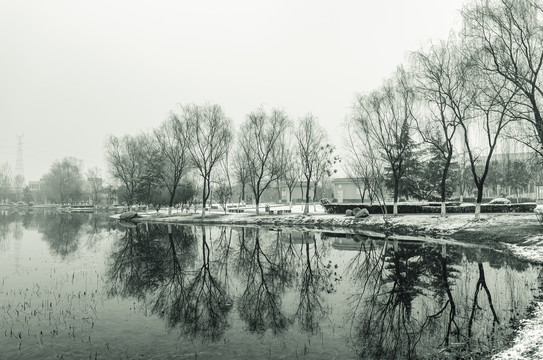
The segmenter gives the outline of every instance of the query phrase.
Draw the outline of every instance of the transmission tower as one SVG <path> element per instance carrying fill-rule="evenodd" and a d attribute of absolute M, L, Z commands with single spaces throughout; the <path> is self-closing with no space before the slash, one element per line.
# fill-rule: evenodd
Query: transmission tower
<path fill-rule="evenodd" d="M 15 169 L 15 174 L 16 176 L 21 175 L 24 179 L 24 173 L 23 152 L 23 138 L 24 134 L 20 134 L 22 135 L 17 135 L 17 155 Z"/>

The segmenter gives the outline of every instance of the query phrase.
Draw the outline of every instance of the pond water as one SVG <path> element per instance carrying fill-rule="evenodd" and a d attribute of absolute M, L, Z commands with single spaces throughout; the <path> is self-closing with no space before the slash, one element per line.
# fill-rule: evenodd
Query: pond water
<path fill-rule="evenodd" d="M 521 319 L 527 317 L 535 302 L 541 300 L 543 271 L 540 267 L 488 248 L 434 243 L 405 242 L 370 238 L 360 235 L 291 231 L 287 229 L 119 224 L 102 215 L 86 214 L 63 214 L 39 212 L 19 214 L 2 211 L 0 217 L 0 359 L 334 359 L 406 359 L 486 357 L 507 345 Z"/>

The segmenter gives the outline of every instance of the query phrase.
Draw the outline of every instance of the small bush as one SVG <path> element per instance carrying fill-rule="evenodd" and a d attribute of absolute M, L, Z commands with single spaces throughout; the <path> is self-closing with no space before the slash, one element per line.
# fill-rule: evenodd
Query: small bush
<path fill-rule="evenodd" d="M 353 215 L 357 216 L 356 215 L 360 210 L 361 212 L 361 208 L 360 207 L 356 207 L 352 210 L 353 214 Z"/>
<path fill-rule="evenodd" d="M 509 204 L 512 202 L 508 199 L 504 198 L 495 198 L 488 203 L 493 204 Z"/>
<path fill-rule="evenodd" d="M 345 215 L 348 216 L 353 216 L 353 211 L 349 209 L 345 211 Z"/>
<path fill-rule="evenodd" d="M 369 212 L 366 208 L 362 209 L 355 214 L 355 218 L 364 218 L 369 216 Z"/>
<path fill-rule="evenodd" d="M 533 201 L 529 203 L 509 204 L 481 204 L 481 213 L 512 212 L 531 212 L 535 209 L 536 205 Z M 361 210 L 362 209 L 366 209 L 371 214 L 382 214 L 383 209 L 380 205 L 350 204 L 329 204 L 324 206 L 327 213 L 336 214 L 346 214 L 346 210 L 350 210 L 356 215 L 355 209 Z M 416 204 L 402 204 L 398 206 L 398 211 L 400 214 L 413 213 L 440 213 L 440 206 L 432 206 Z M 475 213 L 475 204 L 465 204 L 460 206 L 450 205 L 447 204 L 446 209 L 447 213 Z M 387 205 L 387 213 L 392 215 L 392 205 Z"/>

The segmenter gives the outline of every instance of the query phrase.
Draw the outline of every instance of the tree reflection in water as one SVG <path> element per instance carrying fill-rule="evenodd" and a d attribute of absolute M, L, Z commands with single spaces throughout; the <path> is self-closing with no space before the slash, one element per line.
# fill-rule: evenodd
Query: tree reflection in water
<path fill-rule="evenodd" d="M 119 295 L 123 297 L 134 297 L 140 299 L 145 299 L 148 293 L 155 291 L 164 280 L 168 278 L 168 265 L 166 261 L 168 253 L 168 246 L 159 240 L 164 236 L 164 232 L 159 226 L 138 226 L 136 227 L 125 227 L 124 234 L 115 244 L 115 248 L 112 253 L 107 274 L 108 282 L 108 296 L 114 296 Z"/>
<path fill-rule="evenodd" d="M 124 297 L 130 296 L 149 301 L 152 305 L 152 311 L 164 319 L 170 328 L 178 328 L 188 335 L 214 341 L 219 340 L 227 327 L 227 316 L 232 306 L 232 302 L 222 284 L 211 272 L 210 251 L 205 228 L 201 229 L 201 253 L 198 254 L 196 231 L 191 227 L 167 225 L 167 227 L 139 225 L 135 228 L 126 228 L 124 237 L 117 242 L 117 249 L 112 255 L 112 260 L 108 273 L 110 296 L 120 295 Z M 200 256 L 202 263 L 197 266 L 196 261 Z"/>
<path fill-rule="evenodd" d="M 334 276 L 331 263 L 325 265 L 320 255 L 314 233 L 303 232 L 303 248 L 304 252 L 299 289 L 300 296 L 299 303 L 295 316 L 301 326 L 302 330 L 312 334 L 318 331 L 320 327 L 320 322 L 324 318 L 328 311 L 323 298 L 324 292 L 330 293 L 334 291 L 334 280 L 338 282 L 339 278 Z M 314 248 L 310 252 L 310 246 Z"/>
<path fill-rule="evenodd" d="M 199 335 L 205 339 L 209 339 L 215 341 L 219 340 L 227 327 L 228 327 L 227 316 L 232 307 L 232 301 L 229 297 L 222 283 L 212 274 L 210 266 L 211 262 L 210 255 L 210 247 L 207 241 L 206 230 L 203 226 L 201 230 L 202 241 L 201 266 L 195 270 L 193 277 L 186 283 L 185 292 L 180 299 L 175 302 L 174 306 L 170 306 L 168 318 L 171 326 L 179 325 L 189 334 L 194 336 Z"/>
<path fill-rule="evenodd" d="M 284 274 L 285 269 L 281 269 L 278 263 L 274 263 L 261 247 L 260 240 L 260 228 L 248 229 L 242 228 L 240 238 L 239 265 L 238 270 L 245 280 L 243 285 L 245 289 L 238 301 L 238 309 L 241 319 L 246 322 L 249 331 L 262 334 L 269 329 L 275 334 L 283 332 L 291 322 L 282 311 L 282 298 L 284 287 L 282 281 L 283 277 L 276 274 Z"/>
<path fill-rule="evenodd" d="M 475 354 L 487 356 L 491 349 L 482 349 L 482 345 L 503 341 L 505 335 L 498 331 L 501 324 L 506 324 L 516 315 L 508 313 L 511 307 L 520 308 L 528 304 L 520 298 L 527 290 L 515 285 L 515 277 L 522 276 L 511 268 L 510 264 L 496 255 L 492 261 L 501 271 L 488 270 L 488 263 L 478 262 L 471 249 L 451 245 L 412 243 L 357 237 L 346 244 L 345 251 L 330 252 L 336 239 L 324 239 L 312 232 L 271 231 L 261 228 L 202 227 L 143 225 L 126 229 L 123 237 L 116 242 L 108 274 L 111 296 L 137 297 L 151 306 L 152 312 L 163 318 L 170 329 L 177 329 L 193 338 L 216 341 L 224 337 L 230 323 L 232 309 L 236 310 L 245 330 L 260 337 L 268 332 L 275 336 L 283 334 L 292 326 L 296 335 L 312 336 L 322 331 L 323 345 L 327 336 L 331 339 L 337 329 L 343 329 L 341 316 L 346 316 L 350 324 L 346 334 L 355 353 L 365 359 L 455 358 Z M 507 287 L 507 299 L 500 298 L 495 307 L 495 292 L 504 293 L 503 287 Z M 508 276 L 508 285 L 497 284 L 495 276 Z M 335 256 L 337 262 L 346 261 L 338 270 L 332 262 Z M 343 293 L 351 294 L 348 304 Z M 493 258 L 491 254 L 484 254 L 485 259 Z M 330 324 L 332 328 L 328 329 L 322 324 Z"/>
<path fill-rule="evenodd" d="M 85 220 L 80 214 L 71 214 L 51 213 L 47 218 L 47 220 L 40 224 L 38 231 L 42 233 L 43 239 L 48 243 L 51 250 L 62 257 L 64 257 L 74 252 L 78 249 L 80 237 L 81 237 L 80 231 Z"/>
<path fill-rule="evenodd" d="M 491 351 L 500 319 L 492 300 L 491 290 L 487 287 L 483 263 L 478 262 L 476 268 L 465 263 L 465 255 L 457 248 L 453 252 L 445 245 L 415 245 L 384 242 L 382 246 L 372 240 L 362 243 L 359 252 L 349 265 L 351 270 L 349 274 L 357 283 L 359 289 L 352 298 L 351 306 L 355 315 L 351 323 L 351 342 L 361 358 L 407 359 L 432 357 L 453 358 L 467 356 L 471 354 L 488 355 Z M 487 295 L 484 304 L 480 299 L 481 289 Z M 462 276 L 463 287 L 456 285 Z M 462 265 L 466 273 L 459 271 Z M 506 267 L 505 271 L 511 272 L 511 268 Z"/>

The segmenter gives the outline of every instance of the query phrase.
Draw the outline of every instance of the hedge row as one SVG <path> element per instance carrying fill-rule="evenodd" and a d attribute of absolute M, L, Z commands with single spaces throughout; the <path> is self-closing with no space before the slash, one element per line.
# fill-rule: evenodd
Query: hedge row
<path fill-rule="evenodd" d="M 481 213 L 512 212 L 533 212 L 536 206 L 536 203 L 521 203 L 517 204 L 481 204 Z M 382 210 L 379 205 L 355 204 L 336 204 L 332 203 L 323 205 L 327 213 L 334 214 L 345 214 L 346 210 L 352 210 L 357 207 L 367 209 L 370 214 L 382 214 Z M 398 204 L 398 214 L 429 213 L 440 213 L 441 209 L 440 204 L 432 203 L 432 205 L 410 204 Z M 447 213 L 475 213 L 475 204 L 459 206 L 457 205 L 447 205 L 446 208 Z M 387 213 L 392 214 L 393 212 L 393 205 L 387 205 Z"/>

